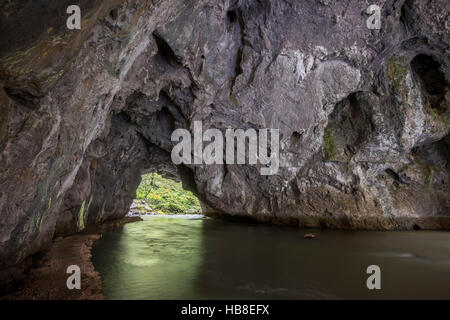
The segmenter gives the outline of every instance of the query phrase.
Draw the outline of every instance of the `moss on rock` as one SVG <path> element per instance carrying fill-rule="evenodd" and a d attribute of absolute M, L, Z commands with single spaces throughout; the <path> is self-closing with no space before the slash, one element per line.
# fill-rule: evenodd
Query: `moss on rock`
<path fill-rule="evenodd" d="M 387 63 L 386 74 L 389 82 L 396 94 L 400 94 L 403 98 L 406 93 L 404 90 L 404 83 L 408 70 L 407 61 L 406 57 L 398 55 L 394 55 Z"/>
<path fill-rule="evenodd" d="M 330 127 L 326 127 L 324 131 L 324 137 L 323 135 L 325 149 L 326 151 L 326 159 L 329 160 L 335 160 L 337 153 L 337 147 L 332 135 Z"/>

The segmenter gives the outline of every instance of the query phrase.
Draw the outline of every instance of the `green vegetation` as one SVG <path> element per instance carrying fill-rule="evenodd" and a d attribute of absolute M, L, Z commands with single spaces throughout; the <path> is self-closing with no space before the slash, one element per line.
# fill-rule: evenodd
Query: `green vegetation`
<path fill-rule="evenodd" d="M 331 129 L 327 126 L 324 131 L 324 135 L 323 137 L 325 145 L 326 155 L 326 159 L 329 160 L 333 160 L 335 159 L 338 152 L 337 147 L 334 141 L 331 133 Z"/>
<path fill-rule="evenodd" d="M 390 83 L 393 87 L 397 94 L 403 96 L 407 93 L 405 93 L 404 83 L 408 70 L 406 58 L 403 56 L 397 56 L 392 57 L 388 62 L 387 67 L 387 77 Z"/>
<path fill-rule="evenodd" d="M 181 182 L 177 182 L 169 179 L 164 178 L 160 175 L 156 173 L 142 175 L 142 181 L 136 192 L 136 196 L 137 200 L 134 201 L 131 210 L 137 213 L 144 214 L 193 214 L 200 213 L 201 209 L 199 201 L 193 193 L 183 189 Z"/>
<path fill-rule="evenodd" d="M 437 110 L 432 107 L 429 101 L 426 101 L 424 105 L 425 107 L 426 112 L 429 114 L 433 121 L 446 127 L 450 127 L 449 111 L 443 113 L 439 113 Z M 446 101 L 443 102 L 446 103 Z"/>

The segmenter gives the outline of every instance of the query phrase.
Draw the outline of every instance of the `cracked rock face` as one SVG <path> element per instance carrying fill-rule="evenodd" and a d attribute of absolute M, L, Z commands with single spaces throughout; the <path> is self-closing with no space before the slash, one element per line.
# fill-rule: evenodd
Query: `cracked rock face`
<path fill-rule="evenodd" d="M 82 14 L 82 30 L 67 30 L 65 8 L 74 1 L 4 1 L 0 6 L 0 267 L 2 281 L 30 261 L 30 256 L 46 247 L 54 236 L 79 232 L 89 225 L 125 216 L 132 201 L 142 173 L 156 171 L 178 180 L 199 196 L 206 214 L 248 217 L 264 222 L 325 227 L 364 229 L 450 229 L 449 130 L 449 84 L 450 78 L 448 0 L 373 1 L 382 8 L 382 30 L 371 30 L 366 27 L 366 2 L 353 0 L 337 1 L 174 1 L 170 0 L 78 1 Z M 174 165 L 171 161 L 171 133 L 179 127 L 193 131 L 193 122 L 202 120 L 204 129 L 280 129 L 280 171 L 272 176 L 260 176 L 260 165 Z"/>

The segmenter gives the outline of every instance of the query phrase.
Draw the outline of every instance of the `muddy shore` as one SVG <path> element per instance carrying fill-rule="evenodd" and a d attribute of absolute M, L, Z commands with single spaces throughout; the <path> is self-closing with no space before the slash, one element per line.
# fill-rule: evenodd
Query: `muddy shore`
<path fill-rule="evenodd" d="M 42 255 L 30 269 L 24 278 L 12 291 L 5 295 L 0 297 L 0 300 L 40 300 L 44 299 L 57 300 L 100 300 L 105 299 L 102 293 L 102 286 L 100 276 L 94 267 L 91 260 L 91 250 L 95 241 L 101 238 L 102 234 L 107 228 L 120 226 L 127 223 L 141 221 L 141 217 L 126 217 L 122 219 L 110 221 L 103 224 L 90 227 L 80 233 L 64 237 L 56 238 L 50 248 L 45 252 Z M 81 289 L 77 289 L 69 290 L 66 285 L 67 278 L 71 275 L 66 273 L 67 267 L 71 265 L 76 265 L 80 267 L 81 273 Z"/>

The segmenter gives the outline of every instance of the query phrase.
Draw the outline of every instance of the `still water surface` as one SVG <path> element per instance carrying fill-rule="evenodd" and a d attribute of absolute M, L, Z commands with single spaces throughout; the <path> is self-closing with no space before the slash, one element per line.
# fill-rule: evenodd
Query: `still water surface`
<path fill-rule="evenodd" d="M 234 222 L 190 216 L 147 217 L 145 221 L 133 223 L 107 230 L 93 248 L 93 264 L 102 277 L 103 292 L 107 299 L 328 299 L 343 299 L 440 298 L 450 299 L 450 233 L 426 231 L 392 232 L 341 231 L 333 230 L 300 230 L 296 228 Z M 368 290 L 366 286 L 366 267 L 373 264 L 379 265 L 381 269 L 381 290 Z M 304 239 L 303 234 L 312 232 L 318 237 L 312 240 Z"/>

